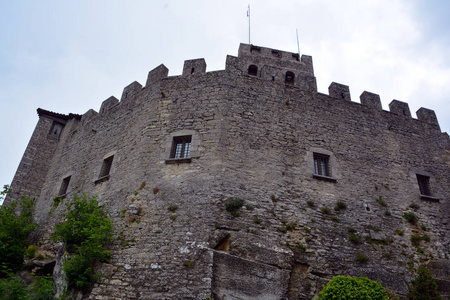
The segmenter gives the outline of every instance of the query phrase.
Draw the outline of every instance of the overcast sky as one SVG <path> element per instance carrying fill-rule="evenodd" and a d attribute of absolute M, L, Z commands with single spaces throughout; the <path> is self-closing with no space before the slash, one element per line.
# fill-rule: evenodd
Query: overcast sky
<path fill-rule="evenodd" d="M 84 113 L 91 108 L 98 111 L 102 101 L 113 95 L 120 99 L 123 88 L 135 80 L 144 85 L 149 71 L 163 62 L 169 69 L 169 75 L 181 75 L 184 59 L 205 58 L 208 71 L 224 69 L 227 54 L 236 56 L 239 43 L 248 43 L 247 5 L 251 4 L 251 44 L 297 53 L 296 27 L 298 28 L 301 54 L 312 55 L 319 92 L 328 93 L 328 85 L 334 81 L 350 86 L 352 100 L 359 102 L 359 95 L 365 90 L 379 94 L 385 111 L 393 99 L 408 102 L 413 116 L 420 107 L 426 107 L 436 112 L 442 131 L 450 132 L 450 33 L 450 1 L 446 0 L 338 0 L 257 0 L 198 1 L 194 0 L 148 1 L 79 0 L 75 1 L 47 0 L 34 1 L 0 0 L 0 141 L 0 184 L 10 184 L 38 119 L 36 108 L 41 108 L 60 113 Z"/>

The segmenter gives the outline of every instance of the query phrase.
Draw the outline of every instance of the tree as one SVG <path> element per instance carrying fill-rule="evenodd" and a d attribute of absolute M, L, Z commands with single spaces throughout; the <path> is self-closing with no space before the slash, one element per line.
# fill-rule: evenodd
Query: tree
<path fill-rule="evenodd" d="M 37 224 L 32 222 L 32 213 L 34 206 L 34 200 L 27 197 L 21 197 L 19 202 L 14 201 L 7 205 L 0 206 L 0 278 L 4 278 L 9 274 L 21 269 L 23 264 L 23 257 L 28 243 L 27 236 L 33 231 Z"/>
<path fill-rule="evenodd" d="M 66 250 L 71 254 L 69 259 L 64 263 L 63 268 L 66 274 L 67 283 L 70 288 L 84 288 L 90 285 L 96 276 L 93 270 L 93 265 L 95 260 L 108 261 L 110 255 L 110 251 L 106 249 L 106 245 L 112 241 L 112 222 L 105 211 L 99 205 L 96 196 L 89 198 L 85 194 L 80 198 L 75 194 L 73 203 L 67 204 L 68 212 L 64 216 L 68 219 L 64 222 L 56 225 L 53 240 L 58 241 L 62 241 L 66 243 Z"/>
<path fill-rule="evenodd" d="M 440 300 L 441 296 L 438 290 L 438 286 L 433 278 L 431 272 L 423 265 L 419 267 L 417 276 L 415 278 L 412 282 L 413 286 L 413 294 L 415 300 Z"/>
<path fill-rule="evenodd" d="M 353 278 L 349 276 L 335 276 L 327 283 L 319 294 L 320 295 L 314 299 L 319 300 L 330 300 L 334 299 L 345 300 L 361 300 L 365 299 L 380 300 L 388 300 L 388 294 L 385 290 L 382 285 L 377 282 L 364 277 L 357 277 Z"/>

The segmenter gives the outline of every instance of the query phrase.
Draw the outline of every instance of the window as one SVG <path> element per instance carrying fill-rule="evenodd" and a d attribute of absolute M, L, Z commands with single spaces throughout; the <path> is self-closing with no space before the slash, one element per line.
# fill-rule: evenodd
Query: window
<path fill-rule="evenodd" d="M 60 123 L 57 122 L 53 122 L 53 124 L 49 133 L 50 136 L 57 138 L 59 138 L 64 127 L 64 125 Z"/>
<path fill-rule="evenodd" d="M 104 177 L 109 176 L 113 160 L 114 156 L 110 156 L 105 159 L 104 159 L 100 173 L 99 178 L 99 179 Z"/>
<path fill-rule="evenodd" d="M 70 182 L 71 176 L 67 176 L 69 177 L 64 178 L 61 185 L 58 195 L 59 196 L 64 196 L 67 192 L 68 187 Z"/>
<path fill-rule="evenodd" d="M 250 65 L 248 69 L 248 74 L 253 76 L 257 76 L 257 72 L 258 70 L 257 66 L 253 65 Z"/>
<path fill-rule="evenodd" d="M 174 137 L 173 140 L 172 148 L 170 158 L 186 158 L 190 157 L 191 143 L 191 136 L 182 136 L 180 137 Z"/>
<path fill-rule="evenodd" d="M 421 195 L 427 196 L 431 196 L 431 194 L 429 182 L 430 177 L 422 175 L 416 174 L 418 182 Z"/>
<path fill-rule="evenodd" d="M 290 84 L 294 84 L 295 76 L 293 72 L 288 71 L 287 73 L 286 71 L 285 79 L 285 83 Z"/>
<path fill-rule="evenodd" d="M 331 177 L 329 165 L 329 156 L 327 155 L 320 154 L 314 153 L 314 173 L 317 175 Z"/>

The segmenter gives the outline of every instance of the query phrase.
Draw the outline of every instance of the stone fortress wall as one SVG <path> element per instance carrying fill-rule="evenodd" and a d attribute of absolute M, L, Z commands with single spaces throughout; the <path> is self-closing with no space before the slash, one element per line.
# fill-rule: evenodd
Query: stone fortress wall
<path fill-rule="evenodd" d="M 65 115 L 38 109 L 39 120 L 11 186 L 13 193 L 6 202 L 25 194 L 36 197 L 35 221 L 40 225 L 33 239 L 43 247 L 56 253 L 59 248 L 50 239 L 55 223 L 62 221 L 65 206 L 61 205 L 52 213 L 53 198 L 63 192 L 67 203 L 75 193 L 95 194 L 107 208 L 114 222 L 115 237 L 110 264 L 99 266 L 102 277 L 85 299 L 205 299 L 210 296 L 219 299 L 309 299 L 334 275 L 368 276 L 404 296 L 419 264 L 426 263 L 435 268 L 442 287 L 449 282 L 449 259 L 450 141 L 447 134 L 441 132 L 434 111 L 422 108 L 417 111 L 417 120 L 412 117 L 407 103 L 395 100 L 390 103 L 388 111 L 382 110 L 380 96 L 365 91 L 360 97 L 361 103 L 352 102 L 348 86 L 332 82 L 328 95 L 317 92 L 311 57 L 252 45 L 240 44 L 238 57 L 227 56 L 226 70 L 207 72 L 204 59 L 186 60 L 181 76 L 168 76 L 168 70 L 163 64 L 149 72 L 145 87 L 136 81 L 125 87 L 120 101 L 113 96 L 103 102 L 99 111 L 90 110 L 82 115 Z M 190 152 L 187 158 L 173 158 L 172 146 L 178 137 L 191 137 Z M 237 217 L 226 211 L 225 204 L 231 198 L 243 198 L 244 204 Z M 430 236 L 430 242 L 422 241 L 419 248 L 410 244 L 411 235 Z M 401 216 L 406 212 L 413 212 L 420 218 L 417 225 L 410 224 Z M 360 244 L 350 241 L 351 232 L 361 237 Z M 338 202 L 345 202 L 347 209 L 333 210 Z M 367 256 L 367 263 L 356 260 L 357 253 Z M 326 166 L 321 172 L 315 168 L 315 162 Z M 419 209 L 410 208 L 411 203 L 419 204 Z M 167 209 L 172 205 L 178 206 L 174 212 Z"/>

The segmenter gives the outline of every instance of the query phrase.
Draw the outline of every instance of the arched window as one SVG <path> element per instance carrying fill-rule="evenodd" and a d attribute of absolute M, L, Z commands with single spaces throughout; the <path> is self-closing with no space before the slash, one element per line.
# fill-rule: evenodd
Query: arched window
<path fill-rule="evenodd" d="M 285 79 L 285 83 L 290 84 L 294 84 L 295 76 L 293 72 L 288 71 L 287 73 L 286 71 Z"/>
<path fill-rule="evenodd" d="M 258 67 L 254 65 L 250 65 L 248 69 L 248 74 L 253 76 L 257 76 Z"/>

